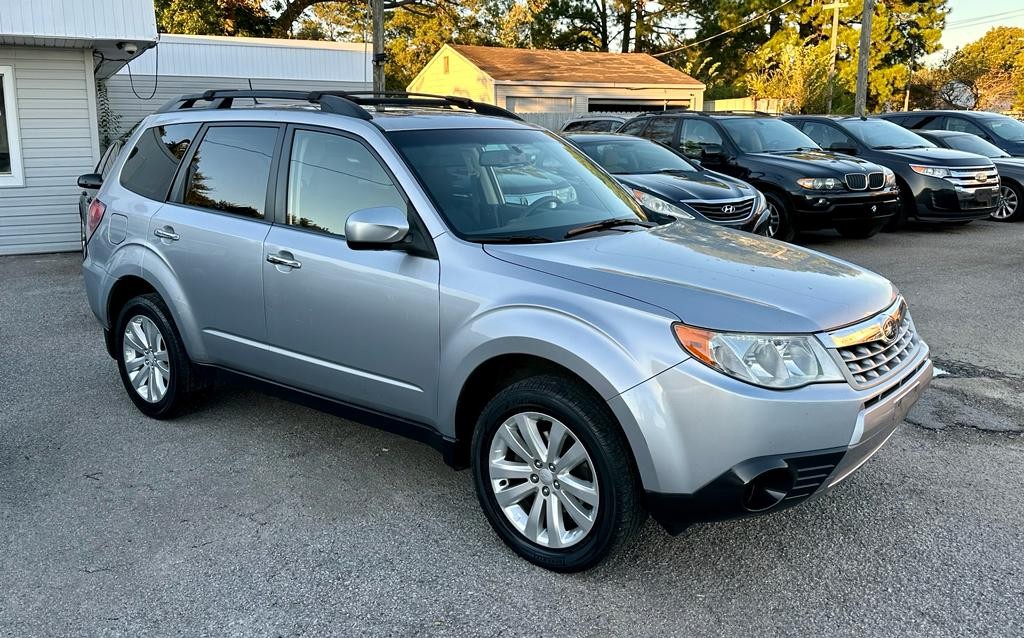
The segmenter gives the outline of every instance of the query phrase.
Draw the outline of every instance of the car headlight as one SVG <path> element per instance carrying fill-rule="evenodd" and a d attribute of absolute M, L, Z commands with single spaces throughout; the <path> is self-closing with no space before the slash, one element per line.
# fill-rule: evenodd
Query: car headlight
<path fill-rule="evenodd" d="M 831 382 L 843 382 L 845 378 L 822 344 L 813 335 L 771 335 L 716 332 L 676 323 L 672 328 L 680 345 L 695 358 L 712 368 L 729 376 L 754 385 L 775 389 L 791 389 L 814 383 Z"/>
<path fill-rule="evenodd" d="M 896 185 L 896 177 L 894 172 L 890 169 L 886 167 L 882 167 L 883 172 L 884 176 L 884 187 L 891 187 Z"/>
<path fill-rule="evenodd" d="M 796 179 L 796 183 L 803 188 L 811 190 L 840 190 L 846 188 L 840 179 L 830 177 L 828 178 L 814 178 L 808 177 Z"/>
<path fill-rule="evenodd" d="M 638 202 L 643 206 L 655 212 L 672 216 L 681 219 L 695 219 L 695 217 L 683 209 L 672 203 L 641 190 L 633 189 L 632 193 Z"/>
<path fill-rule="evenodd" d="M 910 168 L 917 173 L 931 177 L 942 178 L 948 177 L 950 173 L 949 169 L 942 167 L 919 165 L 910 164 Z"/>

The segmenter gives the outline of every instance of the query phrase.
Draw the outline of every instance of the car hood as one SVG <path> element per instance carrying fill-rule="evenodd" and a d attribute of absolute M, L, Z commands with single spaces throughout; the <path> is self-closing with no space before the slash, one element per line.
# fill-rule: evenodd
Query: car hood
<path fill-rule="evenodd" d="M 853 172 L 869 172 L 878 170 L 878 166 L 861 158 L 818 150 L 808 150 L 767 153 L 750 153 L 745 156 L 748 160 L 753 160 L 765 166 L 775 167 L 790 171 L 800 172 L 809 177 L 842 175 Z"/>
<path fill-rule="evenodd" d="M 724 331 L 775 333 L 811 333 L 851 324 L 881 311 L 893 301 L 897 291 L 887 279 L 851 264 L 816 252 L 777 241 L 708 224 L 682 221 L 641 231 L 617 232 L 549 244 L 487 245 L 483 249 L 498 259 L 628 296 L 665 309 L 689 325 Z"/>
<path fill-rule="evenodd" d="M 932 148 L 894 149 L 877 150 L 875 152 L 903 160 L 908 162 L 934 166 L 988 166 L 991 162 L 988 158 L 974 154 L 956 150 L 938 147 Z"/>
<path fill-rule="evenodd" d="M 655 194 L 671 201 L 681 201 L 694 199 L 707 200 L 734 199 L 753 196 L 753 191 L 746 184 L 706 171 L 695 172 L 689 173 L 667 174 L 617 174 L 616 178 L 625 185 Z"/>

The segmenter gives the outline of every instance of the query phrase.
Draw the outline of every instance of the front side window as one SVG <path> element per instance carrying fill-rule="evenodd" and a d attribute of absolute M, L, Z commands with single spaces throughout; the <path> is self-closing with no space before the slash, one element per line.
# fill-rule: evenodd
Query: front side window
<path fill-rule="evenodd" d="M 617 131 L 620 133 L 630 135 L 639 135 L 647 124 L 649 118 L 640 118 L 642 119 L 632 120 L 627 122 Z"/>
<path fill-rule="evenodd" d="M 606 170 L 614 174 L 644 174 L 684 172 L 695 173 L 697 169 L 676 153 L 658 144 L 645 140 L 622 138 L 609 141 L 594 142 L 585 140 L 581 141 L 577 138 L 577 142 L 587 155 L 596 161 Z"/>
<path fill-rule="evenodd" d="M 242 126 L 215 126 L 209 128 L 199 144 L 188 168 L 184 204 L 260 219 L 264 217 L 271 164 L 278 133 L 278 127 Z"/>
<path fill-rule="evenodd" d="M 934 147 L 932 143 L 907 129 L 888 121 L 879 119 L 851 119 L 844 120 L 844 126 L 849 133 L 869 148 L 877 150 L 904 149 Z"/>
<path fill-rule="evenodd" d="M 754 118 L 723 118 L 721 124 L 736 145 L 745 153 L 778 152 L 788 152 L 819 149 L 818 145 L 813 140 L 791 124 L 774 118 L 758 117 Z"/>
<path fill-rule="evenodd" d="M 981 137 L 985 137 L 987 134 L 978 126 L 966 119 L 958 117 L 947 117 L 947 121 L 946 130 L 968 133 Z"/>
<path fill-rule="evenodd" d="M 854 146 L 853 142 L 847 135 L 836 128 L 830 125 L 818 122 L 806 122 L 802 128 L 803 132 L 821 147 L 828 150 L 832 145 Z"/>
<path fill-rule="evenodd" d="M 510 240 L 530 236 L 555 241 L 563 239 L 568 230 L 578 226 L 611 219 L 645 222 L 645 214 L 628 192 L 577 149 L 544 131 L 528 129 L 443 129 L 394 131 L 387 134 L 426 189 L 449 226 L 460 236 L 468 240 L 489 241 L 498 237 Z"/>
<path fill-rule="evenodd" d="M 21 186 L 23 182 L 19 131 L 16 106 L 16 97 L 14 89 L 14 79 L 12 66 L 0 66 L 0 186 Z"/>
<path fill-rule="evenodd" d="M 682 152 L 688 156 L 697 158 L 701 157 L 702 151 L 709 144 L 723 145 L 723 139 L 714 125 L 709 122 L 693 118 L 687 118 L 684 122 L 680 142 Z"/>
<path fill-rule="evenodd" d="M 120 178 L 121 185 L 127 189 L 152 200 L 161 201 L 165 200 L 178 165 L 200 127 L 199 123 L 184 123 L 151 127 L 143 132 L 128 156 L 121 171 Z"/>
<path fill-rule="evenodd" d="M 293 139 L 288 172 L 288 199 L 286 221 L 290 225 L 344 236 L 345 224 L 350 214 L 361 209 L 376 207 L 395 207 L 405 211 L 407 206 L 402 194 L 378 160 L 359 142 L 340 135 L 297 129 Z"/>
<path fill-rule="evenodd" d="M 984 122 L 990 130 L 998 136 L 1006 140 L 1019 142 L 1024 140 L 1024 124 L 1020 121 L 1007 116 L 994 115 L 985 119 Z"/>

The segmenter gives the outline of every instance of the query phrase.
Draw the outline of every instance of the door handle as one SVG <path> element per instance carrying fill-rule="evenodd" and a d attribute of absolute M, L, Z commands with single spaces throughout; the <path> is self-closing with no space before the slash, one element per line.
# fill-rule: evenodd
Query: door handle
<path fill-rule="evenodd" d="M 160 238 L 175 241 L 179 240 L 179 235 L 173 231 L 173 228 L 169 227 L 157 228 L 159 229 L 154 230 L 154 235 Z"/>
<path fill-rule="evenodd" d="M 297 260 L 278 254 L 268 254 L 266 258 L 267 262 L 277 265 L 286 266 L 295 269 L 301 268 L 301 262 Z"/>

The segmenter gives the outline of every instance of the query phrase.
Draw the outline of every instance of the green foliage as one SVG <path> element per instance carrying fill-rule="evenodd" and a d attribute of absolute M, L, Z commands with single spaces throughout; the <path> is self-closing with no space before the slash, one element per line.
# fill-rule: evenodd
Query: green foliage
<path fill-rule="evenodd" d="M 1024 28 L 1014 27 L 996 27 L 991 29 L 982 37 L 947 56 L 937 71 L 937 85 L 935 89 L 941 99 L 956 106 L 992 110 L 1024 109 Z"/>
<path fill-rule="evenodd" d="M 162 32 L 203 35 L 254 36 L 269 36 L 273 20 L 259 0 L 155 0 L 155 8 L 158 25 Z"/>
<path fill-rule="evenodd" d="M 96 88 L 97 108 L 97 118 L 100 146 L 101 150 L 105 149 L 115 140 L 121 118 L 121 115 L 112 108 L 109 98 L 105 81 L 97 79 L 95 83 Z"/>

